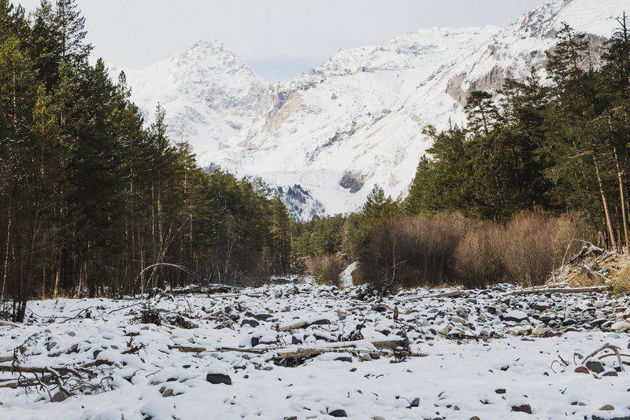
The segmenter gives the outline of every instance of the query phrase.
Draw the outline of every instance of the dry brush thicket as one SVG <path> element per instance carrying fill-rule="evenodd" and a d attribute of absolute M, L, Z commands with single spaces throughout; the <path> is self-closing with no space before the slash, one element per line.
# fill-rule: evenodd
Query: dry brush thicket
<path fill-rule="evenodd" d="M 553 270 L 561 265 L 567 256 L 572 254 L 582 246 L 581 239 L 590 239 L 592 234 L 589 229 L 576 218 L 568 215 L 554 216 L 538 212 L 523 212 L 504 225 L 465 217 L 457 213 L 440 213 L 433 215 L 424 215 L 381 223 L 372 233 L 365 248 L 358 254 L 361 280 L 381 290 L 390 290 L 397 287 L 432 286 L 451 284 L 463 285 L 468 288 L 481 287 L 501 282 L 509 282 L 528 286 L 539 285 L 545 282 Z"/>
<path fill-rule="evenodd" d="M 331 254 L 327 254 L 317 257 L 316 256 L 305 258 L 305 264 L 308 272 L 319 284 L 339 286 L 340 280 L 340 276 L 347 264 L 346 264 L 342 258 L 337 255 Z"/>

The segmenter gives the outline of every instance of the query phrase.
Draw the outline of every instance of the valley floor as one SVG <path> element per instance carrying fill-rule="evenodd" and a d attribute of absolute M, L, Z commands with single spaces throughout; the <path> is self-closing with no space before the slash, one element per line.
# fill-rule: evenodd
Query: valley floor
<path fill-rule="evenodd" d="M 344 290 L 308 285 L 286 285 L 244 290 L 236 294 L 159 296 L 151 299 L 151 311 L 145 310 L 141 300 L 63 299 L 28 303 L 28 325 L 0 324 L 0 419 L 64 419 L 123 420 L 148 419 L 324 419 L 344 416 L 351 419 L 522 419 L 630 419 L 630 365 L 620 370 L 617 357 L 591 358 L 587 369 L 581 366 L 580 359 L 608 343 L 619 347 L 622 353 L 629 353 L 630 298 L 594 294 L 514 295 L 512 286 L 501 286 L 459 297 L 440 297 L 441 291 L 416 289 L 379 301 L 355 287 Z M 36 386 L 12 388 L 1 387 L 18 381 L 17 373 L 5 372 L 13 365 L 22 368 L 21 386 L 35 377 L 24 368 L 58 368 L 37 376 L 44 381 L 54 372 L 72 396 L 66 395 L 51 383 L 44 388 Z M 404 336 L 410 344 L 391 353 L 387 346 Z M 60 367 L 75 367 L 75 372 L 65 373 Z"/>

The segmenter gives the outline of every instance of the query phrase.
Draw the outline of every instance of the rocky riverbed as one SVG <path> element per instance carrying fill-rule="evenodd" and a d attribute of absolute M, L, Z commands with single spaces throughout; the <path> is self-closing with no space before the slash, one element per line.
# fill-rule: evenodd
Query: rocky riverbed
<path fill-rule="evenodd" d="M 149 299 L 63 299 L 29 302 L 26 325 L 0 324 L 0 419 L 101 419 L 320 419 L 343 417 L 358 419 L 500 419 L 529 418 L 630 419 L 630 298 L 587 290 L 580 293 L 526 292 L 508 285 L 473 291 L 413 289 L 382 299 L 357 286 L 342 290 L 306 284 L 288 284 L 216 294 L 160 293 Z"/>

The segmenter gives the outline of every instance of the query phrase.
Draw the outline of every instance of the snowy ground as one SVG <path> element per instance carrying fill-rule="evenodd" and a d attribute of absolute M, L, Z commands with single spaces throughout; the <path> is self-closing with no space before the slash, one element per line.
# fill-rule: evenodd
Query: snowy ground
<path fill-rule="evenodd" d="M 326 419 L 345 414 L 350 419 L 499 419 L 630 419 L 630 366 L 621 372 L 614 357 L 601 359 L 603 372 L 578 373 L 579 355 L 586 355 L 606 343 L 618 345 L 623 353 L 630 353 L 629 297 L 613 298 L 602 294 L 513 296 L 506 285 L 460 298 L 435 298 L 440 291 L 412 290 L 377 303 L 376 298 L 364 297 L 358 288 L 343 290 L 305 285 L 288 285 L 246 290 L 239 294 L 206 296 L 186 295 L 151 300 L 153 308 L 160 308 L 161 325 L 139 323 L 142 303 L 136 300 L 81 299 L 31 302 L 27 326 L 0 325 L 0 366 L 10 366 L 16 359 L 21 367 L 73 367 L 101 361 L 97 376 L 83 382 L 68 381 L 66 388 L 99 384 L 112 390 L 94 395 L 75 394 L 61 402 L 50 402 L 52 396 L 60 399 L 55 385 L 46 390 L 0 388 L 0 419 L 156 419 Z M 273 358 L 289 350 L 329 347 L 352 341 L 354 348 L 343 353 L 327 353 L 308 359 L 291 359 L 288 367 L 279 366 Z M 403 352 L 395 357 L 369 343 L 405 336 L 410 341 L 410 356 Z M 0 385 L 14 383 L 17 375 L 0 372 Z M 225 378 L 215 374 L 228 375 L 232 384 L 211 384 L 208 379 Z M 301 321 L 302 328 L 278 332 Z M 529 406 L 532 414 L 512 410 Z M 227 346 L 256 352 L 228 351 Z M 22 382 L 34 378 L 25 374 Z"/>

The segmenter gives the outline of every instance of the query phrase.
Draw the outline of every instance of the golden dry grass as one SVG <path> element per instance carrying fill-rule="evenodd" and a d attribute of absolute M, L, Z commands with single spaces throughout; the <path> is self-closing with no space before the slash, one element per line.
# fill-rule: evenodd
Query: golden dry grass
<path fill-rule="evenodd" d="M 630 293 L 630 257 L 624 255 L 624 265 L 616 273 L 612 278 L 612 287 L 614 292 L 621 293 Z"/>

